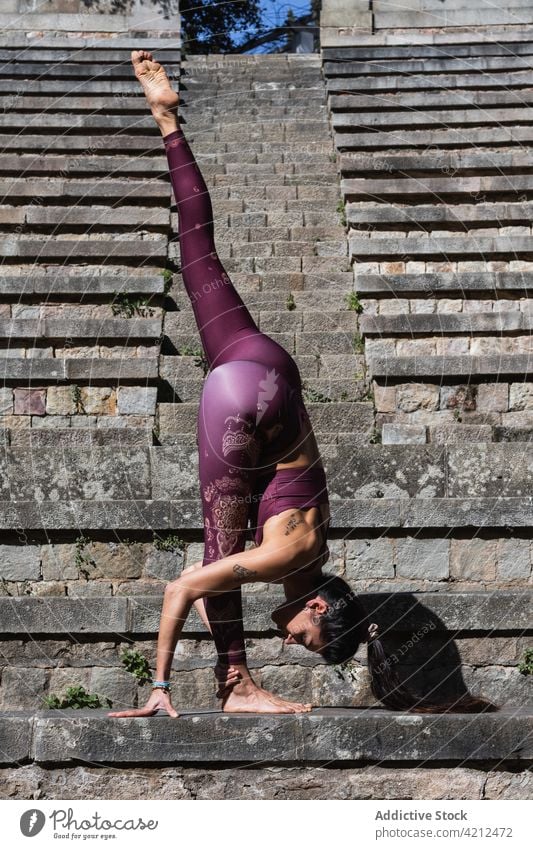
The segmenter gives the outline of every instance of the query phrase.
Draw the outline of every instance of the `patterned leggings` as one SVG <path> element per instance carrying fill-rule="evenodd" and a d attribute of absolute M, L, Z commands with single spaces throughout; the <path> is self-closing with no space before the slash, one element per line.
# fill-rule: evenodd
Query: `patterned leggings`
<path fill-rule="evenodd" d="M 259 330 L 220 261 L 215 248 L 212 204 L 206 184 L 183 132 L 181 127 L 163 137 L 179 219 L 179 235 L 182 276 L 193 310 L 210 371 L 204 383 L 198 414 L 197 429 L 200 486 L 204 521 L 204 566 L 244 550 L 250 509 L 257 498 L 254 488 L 261 465 L 261 452 L 267 438 L 265 432 L 277 424 L 283 427 L 268 435 L 269 453 L 281 451 L 295 441 L 300 428 L 296 412 L 301 401 L 301 381 L 296 362 L 279 344 Z M 220 666 L 246 662 L 242 615 L 241 588 L 205 599 L 206 612 L 211 626 Z"/>

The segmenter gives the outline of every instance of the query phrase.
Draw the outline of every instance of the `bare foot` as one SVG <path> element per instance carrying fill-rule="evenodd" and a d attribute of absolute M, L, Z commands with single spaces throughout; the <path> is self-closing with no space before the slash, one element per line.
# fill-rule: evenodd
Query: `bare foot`
<path fill-rule="evenodd" d="M 240 686 L 235 687 L 222 702 L 222 708 L 224 712 L 247 713 L 277 713 L 290 714 L 311 711 L 312 704 L 295 703 L 281 698 L 255 685 L 239 692 Z"/>
<path fill-rule="evenodd" d="M 172 89 L 166 73 L 161 64 L 153 60 L 151 52 L 144 50 L 131 52 L 131 59 L 136 76 L 141 83 L 150 108 L 155 119 L 158 123 L 172 117 L 177 123 L 177 111 L 179 100 L 179 94 Z"/>

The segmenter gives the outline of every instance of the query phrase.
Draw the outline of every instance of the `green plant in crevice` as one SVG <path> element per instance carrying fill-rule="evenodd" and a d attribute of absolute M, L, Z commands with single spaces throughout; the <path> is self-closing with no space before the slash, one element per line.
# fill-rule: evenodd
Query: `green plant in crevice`
<path fill-rule="evenodd" d="M 345 297 L 347 305 L 347 309 L 355 311 L 359 314 L 365 309 L 359 299 L 357 292 L 351 290 Z"/>
<path fill-rule="evenodd" d="M 106 697 L 102 697 L 97 694 L 89 694 L 82 685 L 72 685 L 66 689 L 65 695 L 61 698 L 54 694 L 43 697 L 43 701 L 45 706 L 50 709 L 58 709 L 73 708 L 77 709 L 90 708 L 99 708 L 107 706 L 112 707 L 112 700 Z"/>
<path fill-rule="evenodd" d="M 153 539 L 153 543 L 155 548 L 160 551 L 182 553 L 186 550 L 187 542 L 176 534 L 169 534 L 164 537 L 159 535 L 154 532 Z"/>
<path fill-rule="evenodd" d="M 127 671 L 131 673 L 137 680 L 141 686 L 148 682 L 152 681 L 152 675 L 149 663 L 147 659 L 142 653 L 137 650 L 129 649 L 125 649 L 120 656 L 121 661 L 125 667 Z"/>
<path fill-rule="evenodd" d="M 71 396 L 72 400 L 75 405 L 76 409 L 76 414 L 83 414 L 86 412 L 83 404 L 80 385 L 74 384 L 70 386 L 71 392 Z"/>
<path fill-rule="evenodd" d="M 339 199 L 338 203 L 337 204 L 336 211 L 341 217 L 341 222 L 342 226 L 346 226 L 347 223 L 345 213 L 345 205 L 343 199 Z"/>
<path fill-rule="evenodd" d="M 89 576 L 89 567 L 96 567 L 96 563 L 92 556 L 85 551 L 86 546 L 92 541 L 81 534 L 75 541 L 75 564 L 79 569 L 81 574 L 83 574 L 88 580 Z"/>
<path fill-rule="evenodd" d="M 311 403 L 331 403 L 332 399 L 320 392 L 312 388 L 308 387 L 304 384 L 302 390 L 302 395 L 305 401 Z"/>
<path fill-rule="evenodd" d="M 374 402 L 375 398 L 373 390 L 369 387 L 362 396 L 361 394 L 360 400 L 363 401 L 370 401 Z"/>
<path fill-rule="evenodd" d="M 169 292 L 172 285 L 173 279 L 173 273 L 171 269 L 166 268 L 161 271 L 164 283 L 164 289 L 163 291 L 165 296 L 167 296 Z"/>
<path fill-rule="evenodd" d="M 369 442 L 371 444 L 381 444 L 382 440 L 381 432 L 378 428 L 374 427 L 372 430 L 371 437 L 370 435 Z"/>
<path fill-rule="evenodd" d="M 357 682 L 357 669 L 360 667 L 354 663 L 353 658 L 350 659 L 340 664 L 334 666 L 334 671 L 338 678 L 343 681 Z"/>
<path fill-rule="evenodd" d="M 523 657 L 518 665 L 518 669 L 520 673 L 524 675 L 528 675 L 533 674 L 533 647 L 526 649 Z"/>
<path fill-rule="evenodd" d="M 360 333 L 356 332 L 353 338 L 353 345 L 355 353 L 360 354 L 365 353 L 365 343 L 364 339 Z"/>
<path fill-rule="evenodd" d="M 155 312 L 148 304 L 150 296 L 140 295 L 133 297 L 126 293 L 121 293 L 116 290 L 113 291 L 114 298 L 111 304 L 113 315 L 121 315 L 122 317 L 131 318 L 136 314 L 143 316 L 152 316 Z"/>
<path fill-rule="evenodd" d="M 286 308 L 291 311 L 295 309 L 296 309 L 296 305 L 293 293 L 291 291 L 288 296 L 286 302 Z"/>
<path fill-rule="evenodd" d="M 460 410 L 456 409 L 453 412 L 453 417 L 456 422 L 461 423 L 462 423 L 462 418 Z"/>
<path fill-rule="evenodd" d="M 177 351 L 178 355 L 185 356 L 195 356 L 195 365 L 202 368 L 204 377 L 206 376 L 209 370 L 209 364 L 206 358 L 203 350 L 200 346 L 196 346 L 186 343 L 178 348 Z"/>

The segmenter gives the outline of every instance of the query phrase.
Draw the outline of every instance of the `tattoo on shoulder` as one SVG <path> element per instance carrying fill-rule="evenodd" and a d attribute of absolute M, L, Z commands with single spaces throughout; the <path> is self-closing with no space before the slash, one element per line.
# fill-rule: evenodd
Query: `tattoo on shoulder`
<path fill-rule="evenodd" d="M 233 572 L 239 577 L 245 578 L 250 577 L 258 573 L 245 567 L 237 563 L 233 567 Z"/>
<path fill-rule="evenodd" d="M 287 535 L 296 527 L 304 521 L 302 517 L 297 518 L 295 514 L 294 516 L 289 517 L 284 534 Z"/>

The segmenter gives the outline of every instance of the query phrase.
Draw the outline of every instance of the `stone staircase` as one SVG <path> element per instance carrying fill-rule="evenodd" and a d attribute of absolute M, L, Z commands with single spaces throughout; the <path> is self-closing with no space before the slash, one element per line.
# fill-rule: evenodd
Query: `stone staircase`
<path fill-rule="evenodd" d="M 476 351 L 445 348 L 447 342 L 527 338 L 527 235 L 520 233 L 520 260 L 509 257 L 509 237 L 499 226 L 527 227 L 527 125 L 510 116 L 527 108 L 527 67 L 515 69 L 516 57 L 528 58 L 526 30 L 503 31 L 516 55 L 503 69 L 507 51 L 480 54 L 475 32 L 430 34 L 372 33 L 380 4 L 354 3 L 362 27 L 342 49 L 324 22 L 323 55 L 181 56 L 179 34 L 169 25 L 142 37 L 144 24 L 114 19 L 105 41 L 98 29 L 52 36 L 53 15 L 32 21 L 40 36 L 8 30 L 0 42 L 0 152 L 2 269 L 0 330 L 4 343 L 1 587 L 0 759 L 6 797 L 62 798 L 67 774 L 70 798 L 138 798 L 140 782 L 150 798 L 427 798 L 447 797 L 452 767 L 455 798 L 528 798 L 531 720 L 529 680 L 516 667 L 531 639 L 531 451 L 527 408 L 472 411 L 470 397 L 503 400 L 499 373 L 476 372 Z M 386 649 L 409 684 L 437 699 L 469 690 L 504 705 L 501 714 L 423 716 L 384 711 L 371 695 L 364 646 L 348 671 L 329 668 L 300 647 L 282 647 L 268 614 L 279 601 L 279 587 L 251 586 L 243 592 L 249 656 L 257 682 L 282 694 L 324 706 L 303 717 L 229 717 L 214 713 L 212 642 L 193 615 L 172 664 L 174 702 L 186 713 L 177 731 L 168 717 L 130 721 L 131 742 L 124 746 L 122 720 L 107 719 L 105 710 L 41 711 L 44 697 L 78 684 L 121 707 L 144 704 L 148 691 L 124 665 L 123 649 L 139 651 L 153 670 L 163 586 L 203 554 L 195 433 L 196 410 L 205 374 L 198 334 L 179 271 L 178 223 L 160 140 L 129 67 L 129 52 L 136 46 L 150 47 L 180 81 L 181 120 L 212 194 L 218 252 L 260 327 L 284 345 L 297 360 L 328 477 L 332 511 L 329 569 L 350 581 L 380 625 Z M 510 367 L 506 400 L 524 388 L 526 350 L 511 350 L 495 357 Z M 486 199 L 472 200 L 463 182 L 492 180 Z M 498 125 L 468 123 L 469 112 L 499 114 Z M 484 266 L 447 269 L 452 240 L 460 261 Z M 471 260 L 477 238 L 483 239 L 482 260 Z M 485 54 L 497 63 L 481 73 L 477 67 Z M 421 349 L 401 350 L 411 340 L 434 346 Z M 408 58 L 412 74 L 397 70 Z"/>

